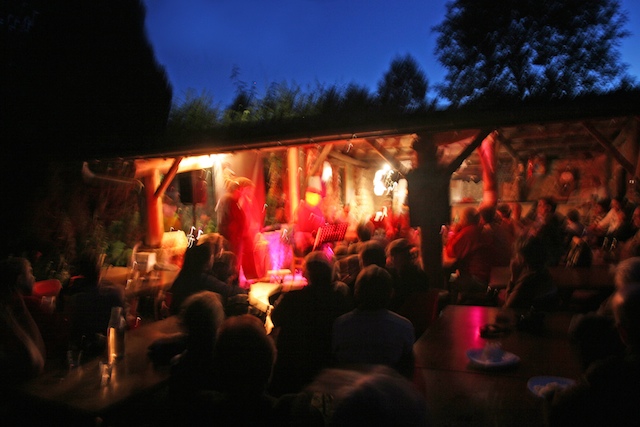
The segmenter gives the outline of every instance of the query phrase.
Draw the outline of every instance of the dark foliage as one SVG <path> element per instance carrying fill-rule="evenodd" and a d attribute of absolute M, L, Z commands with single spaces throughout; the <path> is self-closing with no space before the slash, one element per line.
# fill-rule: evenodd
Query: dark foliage
<path fill-rule="evenodd" d="M 165 73 L 156 63 L 153 52 L 144 32 L 144 8 L 140 2 L 127 0 L 99 1 L 70 0 L 62 2 L 41 0 L 8 0 L 4 10 L 2 35 L 3 55 L 3 74 L 0 85 L 3 102 L 12 108 L 3 108 L 1 120 L 3 140 L 9 144 L 15 156 L 44 153 L 48 156 L 81 158 L 116 152 L 126 153 L 131 145 L 151 147 L 154 139 L 164 130 L 171 102 L 171 92 Z"/>
<path fill-rule="evenodd" d="M 624 28 L 627 19 L 617 0 L 456 0 L 447 4 L 446 15 L 442 23 L 433 29 L 438 35 L 436 53 L 439 60 L 447 70 L 446 82 L 440 86 L 440 94 L 454 105 L 491 100 L 495 101 L 533 98 L 554 99 L 592 92 L 600 92 L 633 84 L 633 79 L 625 74 L 627 66 L 620 62 L 619 44 L 621 39 L 630 35 Z"/>

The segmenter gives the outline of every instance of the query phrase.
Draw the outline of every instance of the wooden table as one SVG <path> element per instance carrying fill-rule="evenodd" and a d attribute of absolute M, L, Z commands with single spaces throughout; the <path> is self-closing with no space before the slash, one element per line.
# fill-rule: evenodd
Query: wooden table
<path fill-rule="evenodd" d="M 470 425 L 513 426 L 544 426 L 545 402 L 531 393 L 526 386 L 530 377 L 544 375 L 577 378 L 581 373 L 581 366 L 577 351 L 570 341 L 567 333 L 572 314 L 562 312 L 546 314 L 544 330 L 538 334 L 517 330 L 515 324 L 518 313 L 493 307 L 451 305 L 445 308 L 441 316 L 415 344 L 416 365 L 415 380 L 423 389 L 436 426 L 465 426 Z M 491 370 L 477 368 L 470 363 L 466 353 L 470 348 L 482 348 L 487 341 L 480 336 L 479 328 L 488 323 L 495 323 L 499 312 L 506 316 L 512 329 L 511 333 L 499 339 L 503 349 L 520 357 L 520 362 L 515 366 Z"/>
<path fill-rule="evenodd" d="M 134 404 L 137 400 L 161 388 L 169 378 L 170 373 L 168 368 L 156 369 L 147 355 L 147 347 L 157 339 L 180 332 L 180 326 L 176 315 L 162 320 L 146 324 L 136 329 L 127 331 L 125 335 L 125 357 L 115 363 L 111 379 L 107 385 L 101 385 L 100 363 L 107 358 L 97 358 L 71 370 L 61 367 L 49 361 L 44 374 L 20 386 L 17 391 L 32 404 L 33 410 L 40 410 L 44 413 L 51 412 L 51 417 L 65 416 L 75 420 L 84 420 L 79 424 L 93 424 L 95 420 L 108 418 L 114 415 L 126 405 Z"/>

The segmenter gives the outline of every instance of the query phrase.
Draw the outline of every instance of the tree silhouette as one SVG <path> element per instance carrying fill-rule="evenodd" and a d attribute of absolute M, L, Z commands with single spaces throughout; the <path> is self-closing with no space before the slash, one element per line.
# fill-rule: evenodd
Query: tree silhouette
<path fill-rule="evenodd" d="M 133 147 L 144 148 L 152 145 L 155 137 L 164 130 L 171 103 L 171 92 L 164 70 L 159 67 L 144 31 L 144 9 L 140 1 L 118 0 L 99 2 L 76 0 L 53 2 L 42 0 L 9 0 L 4 10 L 2 40 L 7 52 L 3 57 L 2 97 L 12 108 L 2 110 L 2 125 L 5 141 L 18 142 L 18 154 L 26 149 L 35 152 L 45 143 L 48 147 L 47 154 L 73 158 L 111 153 L 122 155 Z M 29 21 L 29 25 L 18 27 L 9 23 Z"/>
<path fill-rule="evenodd" d="M 498 99 L 555 98 L 611 89 L 618 85 L 629 84 L 630 78 L 625 73 L 627 66 L 620 63 L 619 46 L 621 39 L 630 35 L 624 28 L 627 18 L 620 8 L 618 0 L 455 0 L 447 4 L 447 11 L 443 22 L 432 29 L 438 33 L 436 55 L 447 71 L 444 84 L 439 87 L 440 94 L 455 106 L 483 99 Z"/>
<path fill-rule="evenodd" d="M 390 65 L 390 69 L 385 73 L 378 85 L 378 99 L 381 105 L 384 110 L 397 113 L 412 112 L 418 111 L 424 109 L 426 105 L 425 97 L 428 89 L 428 83 L 425 75 L 414 58 L 408 54 L 403 57 L 398 57 L 393 60 Z"/>
<path fill-rule="evenodd" d="M 166 126 L 172 94 L 164 71 L 157 63 L 144 31 L 145 11 L 140 1 L 116 0 L 101 2 L 78 0 L 53 1 L 43 0 L 6 0 L 2 9 L 0 39 L 2 48 L 0 92 L 3 102 L 0 112 L 0 135 L 8 161 L 2 169 L 3 199 L 0 238 L 5 252 L 22 253 L 17 248 L 32 246 L 42 250 L 56 247 L 69 260 L 71 247 L 85 245 L 111 218 L 109 211 L 125 199 L 120 193 L 91 191 L 81 180 L 81 161 L 139 153 L 154 145 Z M 63 234 L 68 243 L 62 247 L 56 233 Z M 119 175 L 133 176 L 130 170 Z"/>

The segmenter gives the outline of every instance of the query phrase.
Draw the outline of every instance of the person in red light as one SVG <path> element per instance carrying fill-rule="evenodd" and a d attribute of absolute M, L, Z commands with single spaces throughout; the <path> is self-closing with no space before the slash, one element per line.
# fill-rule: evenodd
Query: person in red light
<path fill-rule="evenodd" d="M 229 249 L 235 254 L 238 259 L 238 265 L 243 267 L 243 253 L 245 249 L 245 245 L 250 246 L 251 238 L 248 234 L 248 219 L 244 209 L 244 200 L 253 189 L 254 185 L 250 179 L 243 177 L 232 177 L 225 182 L 227 193 L 221 197 L 216 208 L 218 232 L 226 239 L 229 244 Z"/>
<path fill-rule="evenodd" d="M 301 200 L 296 212 L 296 220 L 295 245 L 298 252 L 302 254 L 308 253 L 312 248 L 314 243 L 315 235 L 319 227 L 325 226 L 326 221 L 320 205 L 324 192 L 320 185 L 316 186 L 314 182 L 310 182 L 310 185 L 307 187 L 304 200 Z"/>
<path fill-rule="evenodd" d="M 511 257 L 511 250 L 505 232 L 492 223 L 495 216 L 495 208 L 491 206 L 482 206 L 479 210 L 473 207 L 469 207 L 463 211 L 457 230 L 447 242 L 445 249 L 445 255 L 448 263 L 457 269 L 458 276 L 452 285 L 453 299 L 457 303 L 469 298 L 485 298 L 492 266 L 507 266 Z"/>

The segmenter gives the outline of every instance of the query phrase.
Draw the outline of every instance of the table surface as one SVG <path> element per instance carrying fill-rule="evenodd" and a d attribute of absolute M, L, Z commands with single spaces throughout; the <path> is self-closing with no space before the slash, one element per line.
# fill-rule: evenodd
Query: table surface
<path fill-rule="evenodd" d="M 154 391 L 168 380 L 170 373 L 168 369 L 156 369 L 147 355 L 147 347 L 157 339 L 169 336 L 180 331 L 180 326 L 176 315 L 162 320 L 146 324 L 136 329 L 127 331 L 125 335 L 125 356 L 116 362 L 110 382 L 106 385 L 101 385 L 100 363 L 106 358 L 97 358 L 71 370 L 57 366 L 47 366 L 45 372 L 38 377 L 19 386 L 19 391 L 28 397 L 54 405 L 59 405 L 90 416 L 103 416 L 119 405 L 146 393 Z"/>
<path fill-rule="evenodd" d="M 441 316 L 414 345 L 416 361 L 416 381 L 425 391 L 427 403 L 434 418 L 434 425 L 490 425 L 494 426 L 523 425 L 544 425 L 545 401 L 533 395 L 527 388 L 527 381 L 533 376 L 558 376 L 576 379 L 581 375 L 581 366 L 578 354 L 568 336 L 568 329 L 572 316 L 569 312 L 546 313 L 544 320 L 544 327 L 540 333 L 520 331 L 516 327 L 517 312 L 493 307 L 450 305 L 445 308 Z M 466 354 L 469 349 L 483 347 L 488 341 L 480 336 L 480 327 L 488 323 L 496 323 L 498 317 L 506 319 L 512 332 L 494 341 L 500 341 L 503 349 L 520 357 L 520 362 L 514 366 L 497 369 L 482 369 L 471 364 Z"/>

